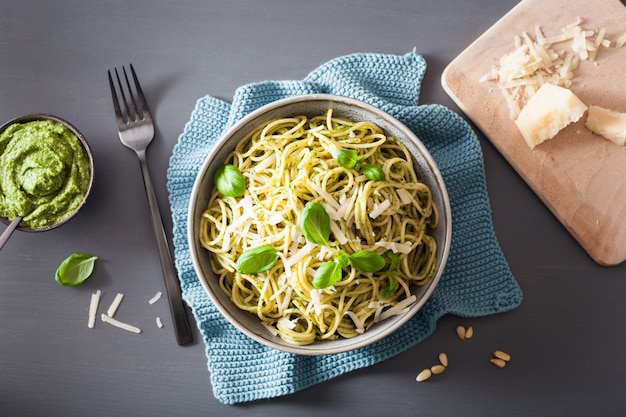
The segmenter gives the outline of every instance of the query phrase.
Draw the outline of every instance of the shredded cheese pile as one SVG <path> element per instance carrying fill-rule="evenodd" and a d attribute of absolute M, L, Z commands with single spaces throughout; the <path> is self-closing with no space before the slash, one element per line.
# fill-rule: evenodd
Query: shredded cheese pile
<path fill-rule="evenodd" d="M 594 62 L 600 50 L 611 46 L 611 41 L 606 38 L 606 28 L 588 30 L 581 27 L 583 19 L 579 18 L 561 29 L 559 34 L 546 37 L 539 26 L 535 26 L 535 35 L 534 39 L 526 32 L 514 38 L 516 48 L 511 52 L 501 57 L 497 64 L 492 65 L 490 72 L 481 77 L 480 82 L 496 81 L 500 90 L 505 97 L 509 110 L 510 118 L 515 119 L 528 100 L 544 83 L 548 83 L 567 88 L 571 87 L 574 77 L 574 73 L 582 60 Z M 615 47 L 622 47 L 626 42 L 626 33 L 615 42 Z M 566 42 L 570 42 L 570 48 L 559 51 L 554 46 Z"/>

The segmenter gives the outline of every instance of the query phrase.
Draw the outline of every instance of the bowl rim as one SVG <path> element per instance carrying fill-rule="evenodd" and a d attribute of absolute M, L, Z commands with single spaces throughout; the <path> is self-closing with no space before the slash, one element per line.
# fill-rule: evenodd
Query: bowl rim
<path fill-rule="evenodd" d="M 0 126 L 0 134 L 6 130 L 10 126 L 14 124 L 28 123 L 33 121 L 46 120 L 57 122 L 65 127 L 77 136 L 84 150 L 89 161 L 90 170 L 89 183 L 84 196 L 80 204 L 73 210 L 71 214 L 62 220 L 51 225 L 37 228 L 26 226 L 18 226 L 16 230 L 35 233 L 48 231 L 61 226 L 75 217 L 78 212 L 85 204 L 92 190 L 94 179 L 94 162 L 92 152 L 86 139 L 80 130 L 67 120 L 55 115 L 47 113 L 32 113 L 25 115 L 19 116 L 9 120 Z M 0 222 L 9 225 L 12 219 L 8 219 L 0 215 Z"/>
<path fill-rule="evenodd" d="M 444 271 L 450 253 L 452 233 L 452 224 L 451 207 L 447 190 L 443 177 L 435 160 L 417 135 L 403 123 L 382 109 L 357 99 L 326 93 L 298 95 L 277 100 L 264 105 L 248 113 L 221 134 L 204 159 L 196 175 L 188 203 L 187 212 L 187 241 L 195 274 L 208 297 L 224 318 L 240 332 L 261 344 L 285 352 L 311 356 L 342 353 L 370 345 L 392 334 L 406 323 L 421 310 L 436 288 Z M 271 340 L 269 330 L 265 337 L 254 332 L 234 318 L 213 292 L 202 275 L 202 268 L 197 250 L 207 250 L 196 244 L 196 203 L 200 190 L 212 162 L 233 135 L 240 129 L 264 114 L 276 109 L 298 103 L 311 101 L 337 102 L 341 104 L 359 108 L 386 121 L 400 130 L 407 136 L 406 140 L 414 144 L 432 172 L 440 192 L 443 205 L 440 209 L 440 217 L 445 225 L 444 244 L 435 274 L 428 283 L 428 287 L 417 301 L 411 306 L 409 311 L 398 318 L 395 322 L 368 338 L 350 343 L 350 339 L 340 347 L 325 346 L 316 341 L 310 345 L 301 346 L 279 343 Z"/>

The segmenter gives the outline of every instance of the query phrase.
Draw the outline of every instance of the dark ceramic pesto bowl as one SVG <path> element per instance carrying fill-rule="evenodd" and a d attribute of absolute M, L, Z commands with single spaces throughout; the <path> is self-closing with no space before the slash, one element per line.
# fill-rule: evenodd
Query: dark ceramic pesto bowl
<path fill-rule="evenodd" d="M 75 135 L 78 139 L 83 149 L 89 165 L 89 177 L 87 186 L 80 204 L 67 215 L 61 219 L 51 224 L 47 224 L 43 226 L 32 226 L 26 225 L 21 222 L 15 229 L 27 232 L 41 232 L 50 230 L 58 227 L 66 223 L 76 216 L 87 200 L 93 186 L 94 172 L 94 166 L 92 153 L 88 144 L 83 134 L 73 125 L 66 120 L 50 114 L 31 114 L 15 118 L 4 123 L 0 128 L 1 135 L 6 129 L 15 124 L 23 124 L 35 121 L 53 121 L 63 126 Z M 9 226 L 14 219 L 8 219 L 0 216 L 0 220 Z M 11 233 L 7 229 L 4 233 Z"/>

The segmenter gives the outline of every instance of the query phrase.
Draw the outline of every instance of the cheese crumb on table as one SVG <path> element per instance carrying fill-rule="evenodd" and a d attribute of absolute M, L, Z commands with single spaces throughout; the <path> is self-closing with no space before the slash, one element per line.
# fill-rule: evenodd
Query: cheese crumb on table
<path fill-rule="evenodd" d="M 551 84 L 544 84 L 529 100 L 520 113 L 515 122 L 527 143 L 530 148 L 533 148 L 546 140 L 551 139 L 560 131 L 568 125 L 579 120 L 587 110 L 587 106 L 573 93 L 569 89 Z"/>

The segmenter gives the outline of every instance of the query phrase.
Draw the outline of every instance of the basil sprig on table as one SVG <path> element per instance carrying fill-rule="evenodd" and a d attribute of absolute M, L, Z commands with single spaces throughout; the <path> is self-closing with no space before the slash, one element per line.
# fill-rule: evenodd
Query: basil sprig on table
<path fill-rule="evenodd" d="M 229 164 L 224 164 L 217 169 L 214 175 L 214 182 L 217 189 L 223 196 L 239 197 L 243 196 L 246 188 L 245 178 L 236 166 Z"/>
<path fill-rule="evenodd" d="M 368 164 L 362 165 L 362 160 L 360 159 L 355 151 L 347 149 L 340 149 L 336 155 L 337 164 L 341 167 L 348 169 L 352 169 L 353 168 L 360 172 L 367 178 L 372 181 L 382 181 L 386 178 L 383 170 L 378 166 L 374 164 Z"/>
<path fill-rule="evenodd" d="M 98 258 L 95 256 L 83 253 L 73 253 L 61 263 L 56 272 L 55 279 L 60 285 L 67 286 L 76 286 L 82 284 L 93 272 L 95 262 Z"/>

